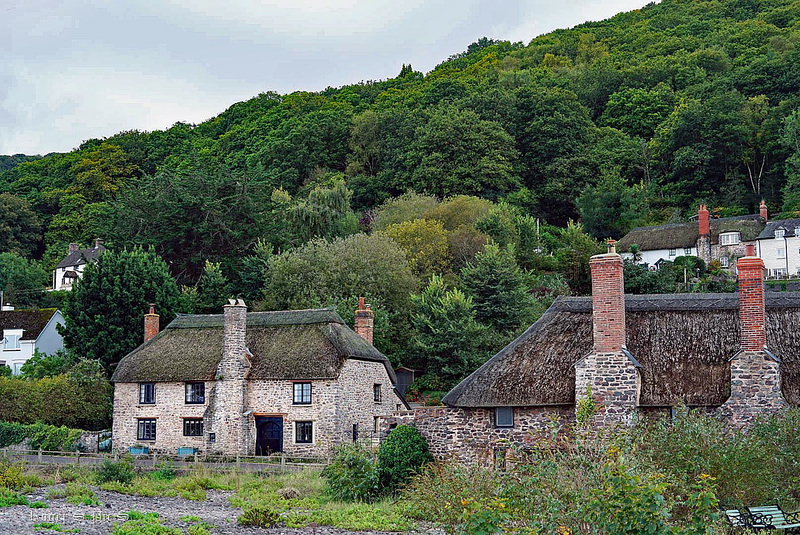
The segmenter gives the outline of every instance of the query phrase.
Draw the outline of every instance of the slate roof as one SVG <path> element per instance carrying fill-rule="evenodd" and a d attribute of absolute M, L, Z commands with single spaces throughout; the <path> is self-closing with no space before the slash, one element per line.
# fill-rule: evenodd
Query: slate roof
<path fill-rule="evenodd" d="M 348 327 L 339 315 L 332 309 L 312 309 L 305 310 L 247 313 L 246 345 L 252 355 L 249 379 L 284 379 L 303 380 L 336 379 L 346 359 L 380 362 L 385 366 L 392 382 L 396 383 L 395 374 L 387 358 Z M 121 360 L 111 379 L 116 382 L 180 382 L 196 380 L 214 380 L 219 362 L 222 356 L 223 332 L 223 314 L 207 315 L 180 315 L 155 337 L 133 351 Z"/>
<path fill-rule="evenodd" d="M 641 366 L 641 385 L 640 406 L 671 406 L 681 402 L 691 406 L 719 406 L 729 397 L 730 359 L 740 348 L 740 335 L 737 294 L 668 294 L 664 295 L 626 295 L 626 346 Z M 536 323 L 448 393 L 442 401 L 450 406 L 471 407 L 570 405 L 575 402 L 575 363 L 592 350 L 591 297 L 559 297 Z M 800 406 L 800 329 L 784 327 L 800 325 L 800 294 L 768 292 L 765 296 L 767 309 L 767 347 L 782 360 L 781 366 L 784 395 L 791 404 Z"/>
<path fill-rule="evenodd" d="M 666 249 L 677 249 L 695 247 L 699 236 L 698 221 L 683 223 L 675 223 L 655 226 L 634 228 L 617 242 L 617 250 L 627 252 L 630 245 L 635 244 L 639 245 L 642 251 L 646 251 Z M 726 218 L 710 219 L 711 244 L 718 244 L 720 234 L 728 232 L 739 232 L 743 241 L 755 241 L 766 225 L 759 215 L 747 215 Z"/>
<path fill-rule="evenodd" d="M 107 249 L 101 245 L 100 246 L 88 249 L 79 249 L 68 254 L 56 267 L 58 270 L 59 268 L 86 264 L 89 261 L 96 261 L 99 257 L 99 255 Z"/>
<path fill-rule="evenodd" d="M 782 226 L 786 230 L 785 237 L 798 237 L 797 233 L 797 229 L 800 229 L 800 218 L 793 218 L 795 219 L 776 220 L 768 222 L 762 232 L 758 235 L 757 239 L 770 239 L 774 238 L 775 230 Z"/>
<path fill-rule="evenodd" d="M 0 336 L 4 329 L 23 329 L 23 335 L 22 340 L 36 340 L 58 309 L 53 308 L 46 309 L 26 310 L 0 311 Z"/>

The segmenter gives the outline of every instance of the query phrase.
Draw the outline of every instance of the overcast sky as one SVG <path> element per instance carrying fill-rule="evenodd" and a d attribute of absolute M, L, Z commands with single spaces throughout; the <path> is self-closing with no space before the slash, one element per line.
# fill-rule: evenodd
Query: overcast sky
<path fill-rule="evenodd" d="M 326 87 L 396 76 L 404 62 L 426 73 L 453 53 L 460 52 L 481 36 L 527 43 L 537 35 L 644 6 L 647 0 L 268 0 L 3 0 L 0 4 L 0 154 L 67 152 L 87 139 L 105 137 L 126 129 L 151 130 L 165 128 L 178 121 L 199 123 L 220 113 L 232 104 L 265 91 L 321 90 Z"/>

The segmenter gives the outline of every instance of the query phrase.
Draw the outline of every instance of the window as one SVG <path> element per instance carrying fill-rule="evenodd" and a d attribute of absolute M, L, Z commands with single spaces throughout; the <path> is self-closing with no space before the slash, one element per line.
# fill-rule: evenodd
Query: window
<path fill-rule="evenodd" d="M 294 383 L 293 388 L 293 404 L 311 404 L 311 383 Z"/>
<path fill-rule="evenodd" d="M 692 249 L 690 248 L 684 248 L 684 255 L 688 256 L 692 254 Z"/>
<path fill-rule="evenodd" d="M 774 232 L 774 236 L 776 239 L 781 238 L 781 239 L 784 238 L 785 234 L 785 229 L 781 229 L 783 228 L 779 229 L 776 229 Z"/>
<path fill-rule="evenodd" d="M 676 249 L 669 249 L 669 256 L 672 257 L 676 256 Z"/>
<path fill-rule="evenodd" d="M 729 258 L 726 256 L 724 256 L 720 258 L 720 266 L 724 268 L 725 268 L 729 267 L 730 263 Z"/>
<path fill-rule="evenodd" d="M 495 423 L 496 427 L 514 427 L 514 414 L 513 407 L 497 407 L 495 410 Z"/>
<path fill-rule="evenodd" d="M 381 385 L 379 384 L 374 384 L 373 387 L 373 394 L 374 402 L 378 403 L 382 401 Z"/>
<path fill-rule="evenodd" d="M 740 240 L 740 233 L 736 232 L 726 233 L 720 234 L 720 244 L 724 246 L 734 245 L 739 244 Z"/>
<path fill-rule="evenodd" d="M 20 344 L 21 334 L 13 333 L 6 333 L 4 336 L 4 349 L 9 350 L 18 350 L 21 348 Z"/>
<path fill-rule="evenodd" d="M 156 419 L 139 419 L 138 423 L 137 440 L 156 440 Z"/>
<path fill-rule="evenodd" d="M 776 249 L 776 258 L 781 259 L 785 259 L 786 257 L 786 249 L 781 247 Z"/>
<path fill-rule="evenodd" d="M 190 404 L 203 404 L 205 401 L 205 384 L 201 382 L 199 383 L 186 383 L 185 388 L 185 403 Z"/>
<path fill-rule="evenodd" d="M 295 423 L 295 443 L 313 443 L 313 422 L 309 421 L 299 421 Z"/>
<path fill-rule="evenodd" d="M 784 277 L 788 274 L 785 268 L 777 268 L 772 270 L 773 272 L 773 276 L 776 277 Z"/>
<path fill-rule="evenodd" d="M 354 423 L 352 426 L 352 440 L 354 443 L 358 441 L 359 433 L 358 423 Z"/>
<path fill-rule="evenodd" d="M 794 233 L 795 237 L 800 237 L 800 227 L 795 227 Z"/>
<path fill-rule="evenodd" d="M 183 436 L 203 436 L 203 419 L 185 418 L 183 421 Z"/>
<path fill-rule="evenodd" d="M 139 383 L 139 404 L 155 404 L 155 383 Z"/>

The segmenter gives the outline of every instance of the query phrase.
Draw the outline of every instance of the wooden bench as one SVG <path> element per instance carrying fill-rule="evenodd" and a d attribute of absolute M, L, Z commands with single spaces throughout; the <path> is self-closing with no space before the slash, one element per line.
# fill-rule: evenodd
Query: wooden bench
<path fill-rule="evenodd" d="M 743 511 L 734 509 L 725 511 L 726 518 L 732 526 L 744 528 L 755 531 L 778 530 L 784 530 L 785 535 L 800 535 L 800 512 L 788 513 L 784 513 L 778 505 L 771 505 L 760 507 L 750 507 Z"/>

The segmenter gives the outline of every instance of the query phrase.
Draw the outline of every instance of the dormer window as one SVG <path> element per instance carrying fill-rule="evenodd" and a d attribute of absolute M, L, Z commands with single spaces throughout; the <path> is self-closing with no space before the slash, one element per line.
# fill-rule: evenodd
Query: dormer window
<path fill-rule="evenodd" d="M 730 232 L 726 233 L 720 234 L 720 244 L 724 246 L 736 245 L 740 243 L 740 232 Z"/>
<path fill-rule="evenodd" d="M 3 330 L 3 348 L 6 350 L 17 350 L 21 349 L 20 342 L 22 335 L 22 329 L 16 329 L 12 330 Z"/>
<path fill-rule="evenodd" d="M 785 234 L 785 229 L 781 228 L 780 229 L 776 229 L 774 233 L 774 236 L 776 239 L 780 239 L 784 238 Z"/>

